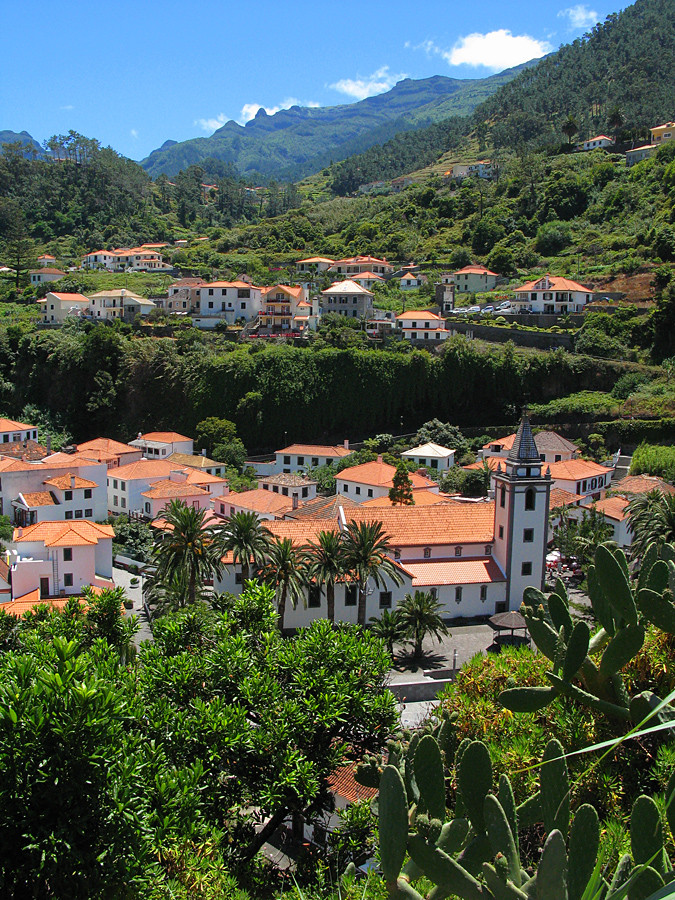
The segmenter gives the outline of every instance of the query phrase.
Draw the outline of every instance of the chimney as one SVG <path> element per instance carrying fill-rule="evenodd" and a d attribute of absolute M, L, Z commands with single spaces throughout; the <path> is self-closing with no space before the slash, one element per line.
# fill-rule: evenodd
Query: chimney
<path fill-rule="evenodd" d="M 377 462 L 380 464 L 384 463 L 383 462 L 383 456 L 382 454 L 378 454 L 377 458 Z"/>
<path fill-rule="evenodd" d="M 298 509 L 299 505 L 299 502 L 298 495 L 294 493 L 292 497 L 292 509 L 294 510 Z"/>
<path fill-rule="evenodd" d="M 170 473 L 169 480 L 176 483 L 183 483 L 187 481 L 188 476 L 186 472 L 182 470 L 172 470 Z"/>
<path fill-rule="evenodd" d="M 201 452 L 201 455 L 206 458 L 207 454 L 206 448 L 203 448 Z"/>
<path fill-rule="evenodd" d="M 349 449 L 349 439 L 345 439 L 343 443 L 344 449 Z"/>
<path fill-rule="evenodd" d="M 74 489 L 75 487 L 75 475 L 71 474 L 70 477 L 70 485 L 71 489 Z"/>
<path fill-rule="evenodd" d="M 137 437 L 137 439 L 141 439 L 142 437 L 142 433 L 140 432 L 138 432 Z"/>
<path fill-rule="evenodd" d="M 17 539 L 21 539 L 23 534 L 23 528 L 21 527 L 19 527 L 16 529 L 16 533 Z"/>
<path fill-rule="evenodd" d="M 222 496 L 228 496 L 230 492 L 229 483 L 227 483 L 224 487 L 223 493 Z"/>

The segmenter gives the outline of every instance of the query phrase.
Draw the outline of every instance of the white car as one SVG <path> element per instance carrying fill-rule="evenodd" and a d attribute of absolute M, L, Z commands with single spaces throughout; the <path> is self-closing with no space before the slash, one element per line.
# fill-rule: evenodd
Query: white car
<path fill-rule="evenodd" d="M 468 308 L 466 310 L 467 313 L 480 313 L 481 311 L 480 307 L 476 305 Z"/>

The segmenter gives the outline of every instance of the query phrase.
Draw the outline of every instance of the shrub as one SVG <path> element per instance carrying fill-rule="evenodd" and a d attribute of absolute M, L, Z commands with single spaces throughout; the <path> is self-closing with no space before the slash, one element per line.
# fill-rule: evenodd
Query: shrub
<path fill-rule="evenodd" d="M 659 476 L 669 481 L 675 481 L 675 447 L 642 443 L 636 449 L 632 459 L 631 474 L 646 474 Z"/>
<path fill-rule="evenodd" d="M 558 221 L 552 221 L 543 224 L 538 230 L 535 241 L 535 247 L 537 251 L 545 255 L 550 256 L 558 254 L 571 243 L 571 230 L 568 224 Z"/>

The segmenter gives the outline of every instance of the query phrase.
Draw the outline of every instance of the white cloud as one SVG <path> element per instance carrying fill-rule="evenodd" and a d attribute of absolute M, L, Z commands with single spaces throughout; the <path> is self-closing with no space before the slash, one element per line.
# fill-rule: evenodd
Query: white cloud
<path fill-rule="evenodd" d="M 200 118 L 196 120 L 194 124 L 199 126 L 206 132 L 212 133 L 226 123 L 227 118 L 224 113 L 219 113 L 215 118 Z"/>
<path fill-rule="evenodd" d="M 526 34 L 514 35 L 506 28 L 486 33 L 473 33 L 459 39 L 452 49 L 441 54 L 451 66 L 467 65 L 484 67 L 496 71 L 500 71 L 542 56 L 554 49 L 548 41 L 536 39 Z"/>
<path fill-rule="evenodd" d="M 303 103 L 298 99 L 294 97 L 287 97 L 277 105 L 273 106 L 267 106 L 257 103 L 247 103 L 243 105 L 239 114 L 236 120 L 241 124 L 245 124 L 254 118 L 260 109 L 264 109 L 268 115 L 273 115 L 283 109 L 286 109 L 296 105 L 312 108 L 318 108 L 320 104 L 314 101 Z M 206 132 L 212 133 L 224 125 L 228 120 L 227 116 L 223 113 L 219 113 L 216 117 L 208 118 L 200 118 L 195 121 L 195 125 L 199 125 Z"/>
<path fill-rule="evenodd" d="M 598 13 L 582 4 L 577 5 L 558 11 L 558 17 L 563 17 L 568 18 L 570 29 L 575 31 L 584 29 L 595 25 L 599 20 Z"/>
<path fill-rule="evenodd" d="M 138 136 L 138 132 L 137 130 L 132 128 L 130 131 L 130 134 L 132 138 L 136 139 Z"/>
<path fill-rule="evenodd" d="M 407 77 L 405 73 L 391 74 L 388 66 L 384 66 L 368 76 L 352 79 L 346 78 L 329 85 L 330 88 L 358 100 L 390 90 L 398 81 Z"/>

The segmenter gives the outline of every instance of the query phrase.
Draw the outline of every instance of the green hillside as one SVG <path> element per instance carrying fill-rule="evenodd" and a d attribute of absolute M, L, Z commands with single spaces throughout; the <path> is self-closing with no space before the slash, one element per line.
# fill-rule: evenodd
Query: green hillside
<path fill-rule="evenodd" d="M 200 164 L 209 172 L 211 160 L 232 164 L 241 174 L 256 173 L 277 178 L 297 179 L 316 171 L 335 159 L 342 159 L 388 139 L 397 133 L 411 130 L 456 115 L 467 115 L 481 102 L 518 74 L 524 67 L 520 66 L 484 79 L 462 80 L 439 76 L 421 80 L 404 79 L 388 92 L 355 103 L 323 108 L 293 107 L 270 116 L 261 109 L 254 119 L 243 126 L 231 120 L 208 138 L 198 138 L 178 143 L 169 141 L 140 163 L 154 177 L 162 173 L 172 176 L 189 165 Z"/>

